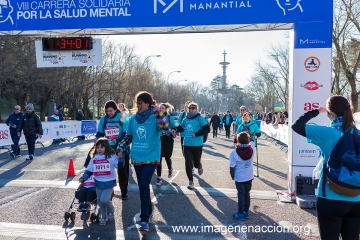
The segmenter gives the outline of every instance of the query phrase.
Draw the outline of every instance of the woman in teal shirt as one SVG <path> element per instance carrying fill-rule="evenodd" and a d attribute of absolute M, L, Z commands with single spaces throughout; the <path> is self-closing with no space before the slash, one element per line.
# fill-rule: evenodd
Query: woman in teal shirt
<path fill-rule="evenodd" d="M 242 119 L 241 123 L 238 127 L 238 129 L 236 133 L 234 141 L 234 145 L 236 145 L 237 141 L 236 140 L 236 135 L 237 135 L 242 132 L 247 132 L 250 136 L 250 140 L 255 142 L 255 147 L 257 146 L 257 142 L 256 139 L 261 136 L 261 132 L 258 126 L 255 121 L 251 119 L 249 112 L 246 112 L 242 114 Z"/>
<path fill-rule="evenodd" d="M 333 150 L 338 141 L 345 131 L 349 131 L 353 132 L 354 128 L 354 121 L 350 104 L 347 99 L 341 96 L 331 96 L 326 103 L 326 108 L 321 107 L 317 109 L 309 111 L 303 115 L 293 124 L 292 129 L 300 135 L 306 137 L 308 142 L 319 146 L 322 153 L 321 167 L 325 162 L 326 166 Z M 318 186 L 317 203 L 317 215 L 321 239 L 328 240 L 339 239 L 340 234 L 343 240 L 358 240 L 360 232 L 360 195 L 350 197 L 337 193 L 330 188 L 327 182 L 324 185 L 326 189 L 323 189 L 323 181 L 322 177 L 324 173 L 324 168 L 322 168 L 320 174 Z M 331 122 L 331 126 L 320 126 L 313 124 L 305 124 L 311 119 L 318 115 L 327 112 L 328 117 Z M 324 196 L 323 190 L 326 192 Z"/>
<path fill-rule="evenodd" d="M 208 134 L 210 131 L 210 127 L 207 121 L 199 114 L 198 109 L 198 105 L 193 102 L 189 102 L 189 112 L 187 112 L 186 116 L 177 129 L 179 131 L 184 133 L 184 151 L 186 171 L 189 181 L 188 189 L 194 189 L 193 176 L 192 171 L 193 167 L 198 168 L 198 174 L 201 175 L 203 174 L 203 170 L 201 162 L 201 158 L 204 139 L 204 135 Z"/>
<path fill-rule="evenodd" d="M 141 220 L 139 231 L 149 231 L 149 222 L 152 217 L 152 207 L 150 195 L 150 186 L 151 180 L 157 165 L 160 164 L 160 156 L 161 144 L 160 137 L 170 131 L 176 133 L 174 130 L 169 129 L 169 124 L 166 118 L 156 105 L 153 105 L 153 96 L 149 93 L 144 91 L 138 93 L 135 97 L 137 112 L 131 116 L 128 127 L 127 134 L 119 144 L 117 150 L 117 154 L 119 158 L 122 158 L 126 147 L 131 144 L 131 161 L 134 166 L 138 182 L 141 206 L 141 212 L 140 216 Z"/>
<path fill-rule="evenodd" d="M 110 100 L 106 102 L 104 107 L 105 115 L 101 117 L 99 123 L 95 141 L 101 137 L 106 137 L 111 147 L 116 150 L 118 144 L 124 137 L 128 128 L 129 118 L 127 114 L 119 110 L 117 105 L 114 100 Z M 118 176 L 118 180 L 121 192 L 122 199 L 124 200 L 128 199 L 128 189 L 129 167 L 129 160 L 130 148 L 128 147 L 125 152 L 125 156 L 124 157 L 125 163 L 123 168 L 117 168 Z"/>

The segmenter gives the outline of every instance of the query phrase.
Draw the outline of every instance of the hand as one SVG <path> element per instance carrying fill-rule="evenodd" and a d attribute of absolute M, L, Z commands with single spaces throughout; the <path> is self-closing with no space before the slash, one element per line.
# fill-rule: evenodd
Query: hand
<path fill-rule="evenodd" d="M 122 152 L 118 152 L 117 154 L 118 158 L 123 158 L 123 153 Z"/>
<path fill-rule="evenodd" d="M 15 129 L 16 128 L 18 127 L 15 125 L 10 126 Z"/>
<path fill-rule="evenodd" d="M 192 137 L 196 137 L 194 132 L 192 135 Z"/>
<path fill-rule="evenodd" d="M 21 133 L 19 132 L 16 134 L 20 137 L 21 137 Z"/>
<path fill-rule="evenodd" d="M 323 107 L 319 107 L 319 109 L 318 109 L 320 113 L 324 113 L 328 110 L 327 109 Z"/>
<path fill-rule="evenodd" d="M 84 182 L 84 179 L 83 178 L 79 178 L 79 182 L 82 183 Z"/>
<path fill-rule="evenodd" d="M 43 136 L 39 134 L 38 136 L 41 140 L 42 137 Z"/>
<path fill-rule="evenodd" d="M 151 105 L 151 106 L 154 111 L 157 110 L 155 111 L 160 111 L 160 108 L 156 105 L 155 104 Z"/>
<path fill-rule="evenodd" d="M 176 138 L 176 130 L 172 129 L 171 132 L 174 138 L 175 136 Z"/>
<path fill-rule="evenodd" d="M 115 145 L 117 143 L 116 140 L 117 139 L 113 139 L 111 140 Z"/>

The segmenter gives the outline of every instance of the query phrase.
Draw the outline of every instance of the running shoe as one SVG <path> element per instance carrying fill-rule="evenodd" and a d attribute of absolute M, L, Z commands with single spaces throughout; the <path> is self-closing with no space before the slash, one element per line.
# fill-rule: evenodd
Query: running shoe
<path fill-rule="evenodd" d="M 171 178 L 173 175 L 172 176 L 173 172 L 173 168 L 172 168 L 168 170 L 168 178 Z"/>
<path fill-rule="evenodd" d="M 10 156 L 13 158 L 15 158 L 16 155 L 12 152 L 11 151 Z"/>
<path fill-rule="evenodd" d="M 30 155 L 25 159 L 28 160 L 33 160 L 33 156 L 31 155 Z"/>
<path fill-rule="evenodd" d="M 247 219 L 249 218 L 249 212 L 244 212 L 244 216 L 246 220 Z"/>
<path fill-rule="evenodd" d="M 91 208 L 90 204 L 86 203 L 84 204 L 83 205 L 82 211 L 85 212 L 89 211 Z"/>
<path fill-rule="evenodd" d="M 158 177 L 157 180 L 156 184 L 157 186 L 161 186 L 162 185 L 162 181 L 161 177 Z"/>
<path fill-rule="evenodd" d="M 198 174 L 201 175 L 203 174 L 203 169 L 201 168 L 202 169 L 198 169 Z"/>
<path fill-rule="evenodd" d="M 79 205 L 77 209 L 77 211 L 82 212 L 82 210 L 84 206 L 84 204 L 83 203 L 79 204 Z"/>
<path fill-rule="evenodd" d="M 233 213 L 233 218 L 238 219 L 236 220 L 244 221 L 245 219 L 245 218 L 244 214 L 236 213 L 234 215 Z"/>
<path fill-rule="evenodd" d="M 142 231 L 149 231 L 149 226 L 148 222 L 141 222 L 140 225 L 139 230 Z"/>
<path fill-rule="evenodd" d="M 189 181 L 189 185 L 186 187 L 191 190 L 194 188 L 194 184 L 193 181 Z"/>

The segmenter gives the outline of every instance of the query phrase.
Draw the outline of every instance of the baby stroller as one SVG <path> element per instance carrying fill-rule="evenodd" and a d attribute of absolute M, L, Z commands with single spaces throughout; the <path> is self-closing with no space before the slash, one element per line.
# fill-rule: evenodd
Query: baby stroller
<path fill-rule="evenodd" d="M 76 213 L 77 212 L 73 211 L 73 207 L 75 204 L 79 204 L 81 203 L 74 201 L 77 200 L 78 200 L 78 192 L 82 186 L 82 184 L 81 183 L 75 192 L 75 195 L 67 211 L 65 212 L 64 217 L 65 221 L 68 221 L 69 219 L 73 222 L 75 221 Z M 94 205 L 94 207 L 90 216 L 90 220 L 92 223 L 97 222 L 98 224 L 101 218 L 100 208 L 97 203 L 97 199 L 95 198 L 91 203 L 91 205 Z M 114 196 L 114 190 L 111 195 L 111 202 Z M 88 210 L 87 212 L 91 211 L 92 210 Z"/>
<path fill-rule="evenodd" d="M 75 221 L 76 213 L 76 212 L 72 210 L 77 208 L 74 207 L 75 204 L 79 204 L 81 203 L 75 201 L 78 200 L 78 192 L 82 186 L 81 183 L 75 192 L 74 197 L 67 211 L 65 212 L 64 217 L 65 221 L 68 221 L 69 219 L 73 222 Z M 95 206 L 90 216 L 90 221 L 93 222 L 99 222 L 101 218 L 100 209 L 100 208 L 97 204 L 96 197 L 90 204 Z M 88 212 L 90 211 L 89 209 Z"/>

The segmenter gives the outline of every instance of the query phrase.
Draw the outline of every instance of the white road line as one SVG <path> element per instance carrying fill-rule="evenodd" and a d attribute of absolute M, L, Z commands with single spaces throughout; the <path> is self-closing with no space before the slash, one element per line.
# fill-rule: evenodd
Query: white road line
<path fill-rule="evenodd" d="M 35 188 L 30 188 L 25 190 L 24 190 L 13 194 L 8 196 L 1 199 L 0 200 L 0 205 L 4 203 L 13 198 L 17 198 L 17 197 L 21 196 L 30 192 L 33 192 Z"/>
<path fill-rule="evenodd" d="M 39 190 L 32 193 L 26 195 L 22 197 L 18 198 L 15 200 L 14 200 L 2 205 L 0 205 L 0 209 L 6 207 L 15 203 L 23 200 L 33 196 L 41 192 L 48 190 L 50 188 L 43 188 Z"/>

